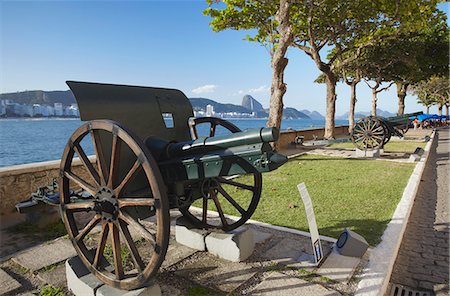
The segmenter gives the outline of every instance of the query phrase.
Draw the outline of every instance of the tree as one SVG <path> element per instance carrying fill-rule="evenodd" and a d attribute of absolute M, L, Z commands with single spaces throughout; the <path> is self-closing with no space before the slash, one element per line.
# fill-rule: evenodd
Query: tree
<path fill-rule="evenodd" d="M 327 88 L 326 102 L 327 100 L 326 115 L 325 138 L 334 138 L 334 121 L 336 96 L 337 70 L 358 58 L 364 49 L 385 40 L 399 38 L 420 32 L 427 26 L 429 19 L 433 17 L 436 10 L 436 1 L 422 1 L 418 0 L 404 1 L 398 1 L 382 0 L 378 1 L 326 0 L 303 0 L 292 5 L 293 17 L 294 46 L 305 52 L 314 62 L 318 68 L 325 76 L 325 81 Z M 329 51 L 328 59 L 323 59 L 320 52 L 326 47 Z"/>
<path fill-rule="evenodd" d="M 284 71 L 288 63 L 286 53 L 293 40 L 293 35 L 290 24 L 290 17 L 291 1 L 287 0 L 274 1 L 268 0 L 261 1 L 253 0 L 231 0 L 217 1 L 207 0 L 210 7 L 205 10 L 204 14 L 214 18 L 210 24 L 214 31 L 221 31 L 226 29 L 243 30 L 256 30 L 255 36 L 247 36 L 247 40 L 260 43 L 268 48 L 271 57 L 272 77 L 269 118 L 266 126 L 274 126 L 280 129 L 283 109 L 283 97 L 287 89 L 284 80 Z M 211 6 L 217 2 L 222 2 L 227 6 L 224 8 L 212 8 Z"/>
<path fill-rule="evenodd" d="M 450 92 L 449 79 L 448 74 L 445 76 L 433 76 L 427 80 L 420 81 L 414 85 L 412 91 L 418 98 L 418 102 L 426 106 L 427 108 L 427 113 L 429 113 L 429 107 L 434 104 L 438 105 L 438 111 L 439 115 L 442 115 L 442 110 L 445 105 L 446 109 L 446 114 L 448 117 L 449 113 L 448 108 L 450 104 Z"/>

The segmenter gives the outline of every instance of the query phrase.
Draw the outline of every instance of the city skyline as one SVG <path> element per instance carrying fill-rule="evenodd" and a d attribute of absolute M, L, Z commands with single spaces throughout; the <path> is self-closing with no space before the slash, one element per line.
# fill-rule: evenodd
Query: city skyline
<path fill-rule="evenodd" d="M 269 105 L 271 77 L 270 58 L 266 49 L 258 44 L 241 40 L 250 32 L 230 30 L 216 33 L 209 27 L 210 18 L 201 13 L 208 6 L 204 1 L 97 2 L 18 2 L 6 1 L 0 3 L 1 17 L 1 50 L 0 93 L 14 92 L 28 90 L 68 90 L 64 80 L 74 80 L 175 88 L 182 90 L 189 97 L 204 97 L 223 103 L 239 104 L 245 93 L 254 96 L 267 109 Z M 325 114 L 325 85 L 312 82 L 320 73 L 310 58 L 298 50 L 290 49 L 287 55 L 289 62 L 285 75 L 287 90 L 284 100 L 285 106 L 316 111 Z M 378 108 L 392 112 L 397 111 L 396 85 L 379 94 Z M 337 90 L 336 114 L 342 114 L 348 111 L 350 91 L 348 86 L 338 83 Z M 370 111 L 371 94 L 367 85 L 362 81 L 358 86 L 358 100 L 355 111 Z M 414 96 L 408 95 L 406 101 L 406 113 L 426 109 L 417 103 Z M 444 10 L 448 4 L 444 4 L 439 7 Z M 438 111 L 433 107 L 430 112 Z"/>

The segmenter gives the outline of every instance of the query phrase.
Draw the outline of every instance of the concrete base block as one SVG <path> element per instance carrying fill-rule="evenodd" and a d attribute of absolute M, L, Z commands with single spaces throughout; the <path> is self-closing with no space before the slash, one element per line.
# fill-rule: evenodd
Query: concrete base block
<path fill-rule="evenodd" d="M 13 291 L 20 288 L 21 286 L 21 284 L 13 278 L 7 273 L 4 270 L 0 269 L 0 283 L 1 281 L 0 290 L 0 295 L 1 295 L 12 292 Z"/>
<path fill-rule="evenodd" d="M 134 290 L 128 291 L 124 290 L 120 290 L 116 288 L 106 285 L 101 286 L 97 291 L 97 296 L 158 296 L 162 295 L 160 286 L 158 284 L 154 284 L 151 286 L 142 288 Z"/>
<path fill-rule="evenodd" d="M 89 271 L 84 265 L 77 255 L 76 257 L 66 260 L 66 273 L 67 283 L 68 289 L 76 295 L 89 295 L 96 296 L 96 290 L 104 284 L 99 280 L 92 274 Z"/>
<path fill-rule="evenodd" d="M 221 258 L 234 262 L 239 262 L 244 260 L 250 256 L 253 253 L 255 244 L 253 237 L 253 232 L 246 227 L 240 227 L 236 229 L 227 233 L 212 233 L 207 236 L 205 240 L 208 252 Z"/>
<path fill-rule="evenodd" d="M 352 276 L 361 259 L 356 257 L 352 257 L 340 255 L 334 248 L 333 250 L 322 265 L 316 272 L 321 275 L 342 283 L 347 283 Z"/>
<path fill-rule="evenodd" d="M 411 154 L 408 160 L 410 162 L 418 162 L 420 160 L 421 156 L 416 154 Z"/>
<path fill-rule="evenodd" d="M 357 157 L 372 158 L 376 158 L 380 157 L 380 149 L 367 150 L 363 150 L 357 149 L 356 150 L 355 156 Z"/>
<path fill-rule="evenodd" d="M 76 257 L 66 260 L 66 267 L 67 287 L 75 296 L 86 296 L 90 295 L 95 296 L 161 296 L 161 291 L 160 286 L 157 284 L 130 291 L 122 290 L 106 285 L 95 277 L 84 265 L 77 255 Z"/>
<path fill-rule="evenodd" d="M 175 237 L 177 242 L 191 248 L 202 251 L 206 251 L 205 238 L 209 233 L 207 230 L 198 229 L 184 217 L 177 218 L 175 229 Z"/>

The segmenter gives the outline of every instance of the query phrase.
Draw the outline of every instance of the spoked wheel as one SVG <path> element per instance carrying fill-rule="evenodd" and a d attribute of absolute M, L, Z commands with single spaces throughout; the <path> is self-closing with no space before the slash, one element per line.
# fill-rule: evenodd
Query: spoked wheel
<path fill-rule="evenodd" d="M 262 184 L 262 177 L 260 173 L 253 173 L 242 176 L 207 178 L 201 184 L 201 189 L 202 195 L 201 202 L 198 206 L 202 208 L 202 214 L 200 218 L 196 216 L 189 206 L 180 208 L 181 213 L 198 227 L 207 229 L 212 228 L 221 229 L 227 231 L 232 230 L 244 224 L 252 215 L 256 209 L 261 196 Z M 238 127 L 231 123 L 219 118 L 207 117 L 196 118 L 192 127 L 193 138 L 197 140 L 202 130 L 209 137 L 214 137 L 219 131 L 224 132 L 233 133 L 242 131 Z M 224 208 L 233 215 L 239 217 L 238 221 L 229 222 L 224 215 Z M 219 218 L 209 217 L 207 213 L 208 207 L 218 212 Z M 205 125 L 202 129 L 200 125 Z"/>
<path fill-rule="evenodd" d="M 383 127 L 385 136 L 384 139 L 383 144 L 381 148 L 383 148 L 385 144 L 387 144 L 390 140 L 392 135 L 391 132 L 390 128 L 387 123 L 383 120 L 380 120 L 381 123 Z"/>
<path fill-rule="evenodd" d="M 80 258 L 89 270 L 105 283 L 118 288 L 130 290 L 143 286 L 158 270 L 164 259 L 168 246 L 170 228 L 168 203 L 165 186 L 155 161 L 138 137 L 124 127 L 115 122 L 106 120 L 95 120 L 87 123 L 76 130 L 69 140 L 62 157 L 60 185 L 61 199 L 61 211 L 68 234 Z M 85 151 L 85 143 L 90 143 L 91 139 L 96 156 L 96 164 L 92 164 Z M 139 219 L 141 212 L 151 213 L 145 217 L 152 216 L 153 223 Z M 77 187 L 84 190 L 84 195 L 74 197 L 72 189 Z M 83 166 L 74 166 L 74 159 L 77 155 Z"/>
<path fill-rule="evenodd" d="M 351 137 L 352 141 L 356 147 L 362 150 L 371 149 L 382 148 L 385 142 L 386 135 L 383 125 L 380 120 L 374 117 L 366 117 L 359 120 L 356 124 Z"/>

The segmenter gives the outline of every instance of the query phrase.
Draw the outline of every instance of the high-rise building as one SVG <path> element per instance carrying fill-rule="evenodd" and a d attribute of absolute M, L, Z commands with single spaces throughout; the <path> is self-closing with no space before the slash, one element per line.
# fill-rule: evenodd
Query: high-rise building
<path fill-rule="evenodd" d="M 57 116 L 62 116 L 63 114 L 63 107 L 62 103 L 54 103 L 54 115 Z"/>
<path fill-rule="evenodd" d="M 214 107 L 211 105 L 207 105 L 206 108 L 206 116 L 209 117 L 213 116 L 214 114 Z"/>

